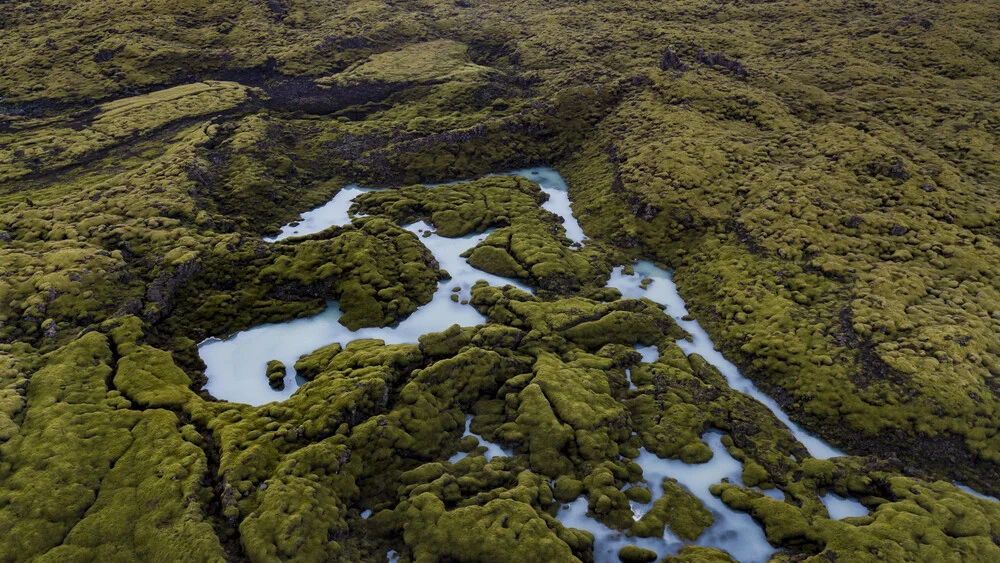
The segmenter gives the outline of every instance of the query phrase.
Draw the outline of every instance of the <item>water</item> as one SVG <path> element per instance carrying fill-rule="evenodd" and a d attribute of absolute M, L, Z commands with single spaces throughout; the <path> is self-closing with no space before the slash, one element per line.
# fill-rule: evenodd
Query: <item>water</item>
<path fill-rule="evenodd" d="M 1000 502 L 1000 499 L 977 491 L 966 485 L 956 481 L 957 482 L 953 482 L 954 485 L 965 492 L 984 500 L 987 500 L 995 502 Z"/>
<path fill-rule="evenodd" d="M 385 188 L 365 188 L 352 183 L 341 189 L 329 202 L 302 214 L 302 219 L 296 223 L 283 226 L 276 237 L 263 239 L 268 242 L 274 242 L 295 236 L 303 236 L 320 232 L 332 226 L 347 225 L 352 221 L 348 210 L 354 199 L 364 193 Z M 567 185 L 559 173 L 553 169 L 544 167 L 536 167 L 509 172 L 500 175 L 511 175 L 524 177 L 538 184 L 543 192 L 549 196 L 549 200 L 541 204 L 543 208 L 563 218 L 567 237 L 575 243 L 582 246 L 586 237 L 581 227 L 572 212 Z M 428 187 L 446 186 L 460 183 L 467 180 L 459 180 L 450 182 L 426 185 Z"/>
<path fill-rule="evenodd" d="M 464 436 L 475 436 L 479 441 L 479 445 L 487 447 L 487 451 L 483 454 L 487 461 L 491 460 L 495 457 L 513 457 L 513 449 L 504 448 L 498 444 L 486 440 L 481 436 L 470 431 L 472 416 L 466 415 Z M 458 452 L 447 461 L 454 464 L 468 456 L 469 454 L 465 452 Z"/>
<path fill-rule="evenodd" d="M 332 226 L 341 226 L 350 224 L 351 220 L 348 210 L 356 197 L 367 192 L 376 190 L 379 188 L 363 188 L 352 184 L 342 188 L 329 202 L 312 210 L 303 213 L 302 218 L 295 226 L 291 224 L 283 226 L 276 237 L 263 239 L 268 242 L 274 242 L 295 236 L 303 236 L 320 232 Z"/>
<path fill-rule="evenodd" d="M 826 507 L 831 519 L 837 520 L 850 517 L 868 516 L 869 511 L 865 506 L 855 499 L 842 497 L 833 493 L 830 493 L 820 498 Z"/>
<path fill-rule="evenodd" d="M 813 457 L 823 459 L 845 455 L 844 453 L 805 431 L 791 420 L 777 402 L 757 389 L 753 382 L 747 378 L 717 350 L 708 335 L 696 320 L 683 320 L 688 314 L 685 304 L 678 293 L 670 272 L 662 269 L 647 261 L 641 261 L 633 266 L 636 275 L 624 275 L 624 267 L 614 271 L 607 285 L 620 290 L 623 297 L 636 298 L 646 297 L 666 306 L 666 312 L 684 329 L 692 336 L 692 342 L 678 339 L 677 343 L 686 354 L 697 353 L 721 372 L 731 387 L 752 397 L 766 406 L 787 426 L 796 439 L 802 443 Z M 644 290 L 641 286 L 644 279 L 652 280 Z"/>
<path fill-rule="evenodd" d="M 207 382 L 204 387 L 216 398 L 255 405 L 288 398 L 300 386 L 293 365 L 300 356 L 336 341 L 338 332 L 347 329 L 338 323 L 341 313 L 335 302 L 331 302 L 325 311 L 316 316 L 278 324 L 266 324 L 241 332 L 226 340 L 211 339 L 199 345 L 199 354 L 206 365 Z M 270 388 L 266 375 L 267 362 L 275 359 L 283 362 L 287 369 L 284 390 L 278 391 Z"/>
<path fill-rule="evenodd" d="M 755 490 L 775 500 L 784 501 L 786 497 L 783 491 L 779 489 L 775 488 L 769 489 L 762 489 L 758 487 L 754 487 L 754 491 Z"/>
<path fill-rule="evenodd" d="M 542 204 L 542 208 L 555 214 L 562 218 L 567 237 L 579 246 L 583 246 L 586 237 L 581 227 L 572 212 L 568 191 L 568 187 L 564 180 L 558 172 L 550 168 L 531 168 L 511 172 L 504 175 L 517 175 L 528 179 L 538 184 L 550 198 Z"/>
<path fill-rule="evenodd" d="M 652 363 L 658 361 L 660 356 L 658 348 L 654 345 L 648 346 L 644 346 L 637 344 L 632 347 L 641 354 L 642 359 L 641 363 Z M 632 380 L 631 368 L 625 370 L 629 382 L 629 389 L 638 389 L 637 385 Z"/>
<path fill-rule="evenodd" d="M 638 387 L 632 380 L 632 375 L 630 367 L 629 369 L 626 369 L 626 375 L 628 379 L 629 385 L 629 389 L 637 389 Z"/>
<path fill-rule="evenodd" d="M 767 541 L 763 532 L 748 514 L 732 510 L 710 492 L 710 487 L 726 478 L 731 482 L 740 483 L 742 468 L 740 462 L 731 457 L 721 441 L 722 434 L 709 431 L 703 438 L 715 454 L 709 462 L 702 464 L 688 464 L 678 460 L 662 459 L 643 448 L 635 461 L 643 468 L 643 476 L 652 494 L 652 501 L 646 504 L 630 501 L 634 519 L 638 520 L 651 509 L 655 500 L 663 496 L 662 482 L 665 477 L 673 478 L 702 502 L 712 514 L 714 521 L 693 544 L 713 547 L 727 551 L 743 563 L 760 563 L 766 561 L 776 550 Z M 581 497 L 561 508 L 556 517 L 566 526 L 586 530 L 595 535 L 594 553 L 595 561 L 617 561 L 617 552 L 621 547 L 631 544 L 656 552 L 659 559 L 675 553 L 685 544 L 666 527 L 663 538 L 629 538 L 623 532 L 609 528 L 596 520 L 586 516 L 587 500 Z"/>
<path fill-rule="evenodd" d="M 658 348 L 654 345 L 648 346 L 634 345 L 634 349 L 639 352 L 642 357 L 642 363 L 653 363 L 659 360 L 660 355 Z"/>
<path fill-rule="evenodd" d="M 206 366 L 207 383 L 205 387 L 215 398 L 255 405 L 286 399 L 304 382 L 296 376 L 293 365 L 300 356 L 335 342 L 345 345 L 352 340 L 363 338 L 380 338 L 387 344 L 416 343 L 422 334 L 443 331 L 452 325 L 473 326 L 484 323 L 486 319 L 471 306 L 454 302 L 451 298 L 453 287 L 460 287 L 459 300 L 469 300 L 472 284 L 481 279 L 498 286 L 510 284 L 529 292 L 533 289 L 517 281 L 486 273 L 474 268 L 458 255 L 488 237 L 489 231 L 458 238 L 446 238 L 433 234 L 427 238 L 422 236 L 423 231 L 432 231 L 432 227 L 421 221 L 407 226 L 435 256 L 442 267 L 452 275 L 452 280 L 440 281 L 431 302 L 419 309 L 394 327 L 370 328 L 351 331 L 338 322 L 342 314 L 336 301 L 329 301 L 325 311 L 313 317 L 298 319 L 286 323 L 262 325 L 239 333 L 225 340 L 211 339 L 199 346 L 199 353 Z M 287 370 L 284 390 L 277 391 L 269 387 L 265 373 L 268 361 L 276 359 L 283 362 Z M 333 226 L 312 222 L 308 228 L 321 230 Z"/>
<path fill-rule="evenodd" d="M 470 306 L 452 301 L 453 288 L 458 287 L 460 300 L 469 299 L 471 286 L 480 278 L 497 287 L 510 284 L 530 292 L 531 288 L 519 282 L 485 273 L 470 266 L 459 254 L 483 241 L 490 231 L 452 239 L 434 235 L 432 227 L 421 221 L 404 227 L 416 235 L 454 279 L 441 282 L 431 301 L 394 327 L 361 329 L 353 332 L 338 323 L 341 315 L 337 301 L 331 301 L 320 315 L 279 324 L 263 325 L 237 334 L 227 340 L 209 339 L 198 348 L 206 364 L 207 388 L 216 398 L 256 405 L 287 398 L 301 385 L 292 367 L 300 356 L 334 342 L 345 344 L 358 338 L 377 338 L 389 343 L 415 343 L 420 335 L 444 330 L 454 324 L 473 327 L 486 319 Z M 697 496 L 716 519 L 695 543 L 724 549 L 744 563 L 764 562 L 775 550 L 749 515 L 729 509 L 707 489 L 725 478 L 739 484 L 742 467 L 722 446 L 720 433 L 708 432 L 704 439 L 716 455 L 708 463 L 691 465 L 675 460 L 664 460 L 643 449 L 638 459 L 654 500 L 662 495 L 662 480 L 666 475 L 672 477 Z M 688 314 L 669 273 L 649 262 L 638 262 L 635 276 L 625 276 L 621 270 L 614 271 L 608 285 L 621 291 L 624 297 L 648 298 L 667 306 L 667 311 L 694 339 L 677 341 L 686 354 L 697 353 L 718 368 L 733 388 L 748 394 L 769 407 L 814 457 L 823 458 L 844 455 L 794 424 L 774 401 L 762 393 L 714 348 L 712 341 L 696 321 L 682 320 Z M 666 530 L 663 538 L 630 538 L 586 516 L 587 502 L 583 497 L 563 507 L 557 515 L 565 525 L 594 532 L 596 561 L 617 561 L 617 550 L 630 543 L 656 552 L 661 557 L 674 553 L 685 543 Z M 341 190 L 329 203 L 307 212 L 296 226 L 285 226 L 272 241 L 319 232 L 333 226 L 350 224 L 352 218 L 347 211 L 356 196 L 371 190 L 352 185 Z M 550 198 L 542 206 L 563 218 L 567 236 L 578 247 L 587 239 L 572 213 L 565 183 L 554 169 L 538 168 L 510 172 L 536 181 Z M 288 370 L 283 392 L 269 388 L 265 374 L 266 363 L 274 358 L 283 362 Z M 488 460 L 498 456 L 512 456 L 513 452 L 477 436 Z M 659 361 L 659 350 L 654 346 L 635 346 L 645 364 Z M 824 501 L 836 511 L 847 511 L 849 500 L 828 497 Z M 637 519 L 652 506 L 631 503 Z M 762 491 L 774 498 L 783 498 L 781 491 Z M 449 460 L 454 463 L 468 455 L 460 452 Z M 471 416 L 467 416 L 465 435 L 473 435 L 469 429 Z M 399 558 L 395 551 L 387 553 L 390 562 Z M 644 277 L 652 280 L 645 289 L 640 286 Z"/>
<path fill-rule="evenodd" d="M 587 531 L 595 535 L 593 554 L 596 563 L 613 562 L 619 561 L 617 554 L 619 549 L 627 545 L 633 545 L 656 552 L 660 559 L 668 554 L 676 553 L 685 544 L 667 529 L 663 538 L 655 538 L 627 537 L 623 531 L 616 530 L 608 527 L 598 521 L 587 516 L 588 504 L 587 498 L 582 496 L 560 508 L 556 517 L 564 526 Z"/>
<path fill-rule="evenodd" d="M 420 335 L 442 331 L 454 324 L 473 327 L 486 319 L 473 308 L 460 302 L 471 298 L 471 286 L 481 279 L 495 286 L 513 285 L 527 292 L 533 292 L 532 288 L 518 281 L 490 274 L 472 267 L 459 255 L 482 242 L 492 230 L 456 238 L 447 238 L 436 235 L 432 227 L 422 220 L 404 227 L 416 235 L 453 279 L 440 282 L 431 302 L 419 309 L 394 327 L 363 329 L 351 332 L 337 322 L 342 314 L 336 301 L 329 301 L 326 311 L 316 316 L 280 324 L 262 325 L 239 333 L 225 340 L 208 339 L 199 348 L 199 353 L 206 365 L 207 389 L 215 398 L 255 405 L 287 399 L 304 382 L 296 376 L 293 365 L 300 356 L 334 342 L 346 343 L 358 338 L 379 338 L 388 344 L 415 343 Z M 295 226 L 285 225 L 271 242 L 320 232 L 330 227 L 350 225 L 352 217 L 348 211 L 354 199 L 364 193 L 378 189 L 349 185 L 342 189 L 328 203 L 302 214 L 302 219 Z M 543 207 L 557 213 L 564 213 L 565 225 L 574 241 L 583 242 L 582 228 L 571 214 L 565 183 L 555 170 L 540 168 L 511 172 L 538 182 L 551 198 Z M 285 389 L 281 391 L 274 390 L 267 384 L 266 367 L 269 360 L 280 360 L 286 367 Z M 453 287 L 460 287 L 458 304 L 451 299 Z"/>

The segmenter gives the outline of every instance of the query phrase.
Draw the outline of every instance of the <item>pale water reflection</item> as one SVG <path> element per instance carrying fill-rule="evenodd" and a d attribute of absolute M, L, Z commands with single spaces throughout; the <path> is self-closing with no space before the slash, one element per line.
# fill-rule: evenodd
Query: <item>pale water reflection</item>
<path fill-rule="evenodd" d="M 530 292 L 531 288 L 520 282 L 488 274 L 471 267 L 459 254 L 485 240 L 489 231 L 454 239 L 437 236 L 430 225 L 420 221 L 405 227 L 418 236 L 453 279 L 440 283 L 432 301 L 393 327 L 363 329 L 352 332 L 337 322 L 341 315 L 337 301 L 331 301 L 323 314 L 279 324 L 257 326 L 225 340 L 211 339 L 198 348 L 207 366 L 207 389 L 217 398 L 257 405 L 287 398 L 299 387 L 293 366 L 298 357 L 333 342 L 347 343 L 359 338 L 377 338 L 389 343 L 415 343 L 420 335 L 442 331 L 454 324 L 473 327 L 486 319 L 470 306 L 452 300 L 452 289 L 457 287 L 460 301 L 468 299 L 471 286 L 480 278 L 497 287 L 510 284 Z M 718 432 L 709 432 L 703 437 L 715 455 L 708 463 L 691 465 L 677 460 L 664 460 L 642 448 L 637 459 L 654 499 L 661 497 L 663 477 L 672 477 L 702 501 L 716 520 L 695 543 L 725 550 L 744 563 L 765 561 L 775 550 L 749 515 L 731 510 L 709 492 L 709 487 L 725 479 L 739 484 L 742 467 L 726 452 Z M 630 298 L 646 297 L 666 306 L 666 310 L 694 339 L 677 341 L 686 354 L 697 353 L 718 368 L 733 388 L 748 394 L 769 407 L 815 457 L 826 458 L 843 454 L 794 424 L 775 401 L 762 393 L 715 349 L 707 334 L 696 321 L 683 319 L 688 313 L 669 273 L 646 261 L 634 265 L 635 275 L 625 275 L 621 268 L 614 271 L 608 284 Z M 662 538 L 630 538 L 586 516 L 587 500 L 582 497 L 560 509 L 557 516 L 565 525 L 591 531 L 596 537 L 594 557 L 598 561 L 617 561 L 617 550 L 628 543 L 650 549 L 662 557 L 676 552 L 684 543 L 667 530 Z M 349 224 L 353 217 L 347 212 L 355 197 L 372 189 L 347 186 L 327 204 L 305 213 L 299 224 L 284 226 L 275 241 L 319 232 L 333 226 Z M 562 217 L 567 237 L 580 247 L 587 239 L 572 214 L 566 184 L 556 171 L 544 167 L 511 172 L 538 182 L 550 199 L 542 207 Z M 288 369 L 285 391 L 275 391 L 268 386 L 265 371 L 268 360 L 281 360 Z M 488 458 L 513 455 L 512 451 L 477 436 Z M 654 346 L 635 346 L 645 364 L 659 361 L 659 350 Z M 833 514 L 847 513 L 850 500 L 828 497 L 824 499 Z M 653 505 L 632 504 L 637 519 Z M 455 463 L 468 455 L 460 452 L 448 460 Z M 465 435 L 474 435 L 469 428 L 472 416 L 467 416 Z M 386 555 L 390 561 L 398 560 L 398 554 L 392 550 Z M 777 490 L 764 492 L 776 498 L 782 494 Z"/>
<path fill-rule="evenodd" d="M 833 493 L 830 493 L 820 498 L 826 507 L 831 519 L 837 520 L 850 517 L 854 517 L 865 516 L 869 514 L 869 510 L 856 499 L 842 497 Z"/>
<path fill-rule="evenodd" d="M 844 453 L 807 432 L 791 420 L 776 401 L 763 393 L 716 349 L 712 340 L 696 320 L 685 320 L 689 313 L 683 300 L 680 296 L 669 272 L 648 261 L 641 261 L 633 265 L 634 275 L 626 275 L 623 268 L 616 269 L 612 274 L 608 286 L 618 289 L 624 297 L 637 298 L 645 297 L 666 306 L 666 312 L 686 331 L 692 336 L 692 341 L 678 339 L 677 343 L 686 354 L 697 353 L 719 370 L 733 389 L 748 394 L 768 407 L 775 415 L 807 449 L 813 457 L 824 459 L 844 455 Z"/>
<path fill-rule="evenodd" d="M 512 457 L 514 454 L 512 449 L 502 447 L 501 445 L 486 440 L 481 436 L 470 431 L 472 415 L 467 415 L 465 421 L 465 430 L 462 436 L 475 436 L 479 442 L 479 446 L 486 446 L 486 451 L 483 455 L 488 462 L 495 457 Z M 456 463 L 469 455 L 467 452 L 458 452 L 448 460 L 451 463 Z"/>
<path fill-rule="evenodd" d="M 522 283 L 483 272 L 472 267 L 458 255 L 487 238 L 489 231 L 458 238 L 447 238 L 432 234 L 424 238 L 424 231 L 433 232 L 433 228 L 422 221 L 407 226 L 435 256 L 441 267 L 451 273 L 452 279 L 440 282 L 432 300 L 395 326 L 380 328 L 365 328 L 352 332 L 338 322 L 342 314 L 336 301 L 330 301 L 325 311 L 315 316 L 278 324 L 263 325 L 241 332 L 225 340 L 212 339 L 199 346 L 199 353 L 206 366 L 207 381 L 205 388 L 216 398 L 255 405 L 288 398 L 303 382 L 295 377 L 294 363 L 302 355 L 334 342 L 344 345 L 355 339 L 368 338 L 383 339 L 387 344 L 416 343 L 420 335 L 446 330 L 450 325 L 473 326 L 483 323 L 486 319 L 472 307 L 452 300 L 453 288 L 458 287 L 460 300 L 468 300 L 472 284 L 481 279 L 498 286 L 510 284 L 530 293 L 531 288 Z M 269 386 L 265 375 L 267 362 L 277 359 L 285 364 L 287 371 L 284 390 L 276 391 Z"/>

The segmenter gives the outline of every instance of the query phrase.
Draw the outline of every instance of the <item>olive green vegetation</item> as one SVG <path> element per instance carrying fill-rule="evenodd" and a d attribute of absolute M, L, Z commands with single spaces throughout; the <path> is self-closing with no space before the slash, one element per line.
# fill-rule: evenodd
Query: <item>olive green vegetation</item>
<path fill-rule="evenodd" d="M 671 532 L 682 539 L 690 541 L 696 540 L 706 528 L 713 523 L 713 518 L 710 512 L 702 506 L 701 502 L 673 479 L 665 478 L 662 483 L 664 492 L 663 496 L 655 500 L 652 509 L 648 512 L 632 527 L 636 535 L 646 537 L 662 537 L 664 533 L 664 523 L 669 524 Z M 685 515 L 678 519 L 670 515 L 675 510 Z"/>
<path fill-rule="evenodd" d="M 0 382 L 0 560 L 146 560 L 169 553 L 189 559 L 381 561 L 392 548 L 405 560 L 592 560 L 590 533 L 566 528 L 553 517 L 561 504 L 585 495 L 591 515 L 629 534 L 699 537 L 712 518 L 692 494 L 670 480 L 648 516 L 634 523 L 628 501 L 649 493 L 635 459 L 643 447 L 659 456 L 701 464 L 713 455 L 700 436 L 714 429 L 743 468 L 742 483 L 719 483 L 712 492 L 762 523 L 779 561 L 996 560 L 1000 507 L 949 485 L 956 478 L 996 495 L 999 491 L 1000 266 L 998 8 L 994 3 L 872 2 L 471 2 L 87 1 L 69 3 L 8 2 L 0 20 Z M 489 321 L 389 347 L 375 340 L 334 343 L 296 361 L 295 370 L 310 382 L 286 401 L 253 408 L 208 397 L 195 341 L 316 313 L 336 298 L 348 328 L 393 325 L 427 302 L 447 274 L 402 223 L 425 218 L 442 237 L 494 230 L 465 256 L 476 268 L 529 283 L 538 295 L 477 284 L 470 301 Z M 853 456 L 814 461 L 763 405 L 730 389 L 716 369 L 673 343 L 685 335 L 658 306 L 601 287 L 612 267 L 637 257 L 669 265 L 690 309 L 727 355 L 802 424 Z M 591 241 L 575 250 L 535 183 L 498 176 L 429 189 L 414 184 L 470 178 L 536 164 L 554 164 L 568 180 L 575 212 Z M 274 244 L 261 239 L 349 183 L 400 187 L 359 196 L 352 224 Z M 818 498 L 828 491 L 858 498 L 872 514 L 833 522 Z M 477 439 L 460 437 L 468 413 L 473 432 L 516 452 L 487 462 Z M 730 561 L 719 550 L 689 545 L 664 561 Z M 658 346 L 660 361 L 641 365 L 634 344 Z M 620 560 L 649 561 L 644 550 L 625 548 Z M 782 489 L 787 501 L 769 499 L 753 487 Z"/>
<path fill-rule="evenodd" d="M 453 40 L 443 39 L 404 46 L 399 50 L 376 54 L 336 74 L 316 80 L 317 84 L 326 85 L 351 86 L 368 83 L 420 83 L 424 84 L 469 81 L 474 82 L 482 75 L 497 71 L 488 67 L 477 65 L 467 59 L 467 45 Z"/>
<path fill-rule="evenodd" d="M 267 376 L 269 386 L 277 390 L 283 390 L 285 386 L 284 381 L 286 374 L 286 366 L 281 362 L 277 360 L 272 360 L 267 363 L 266 377 Z"/>
<path fill-rule="evenodd" d="M 840 458 L 828 461 L 810 460 L 803 464 L 804 481 L 813 481 L 815 486 L 840 494 L 856 496 L 873 511 L 871 515 L 835 521 L 817 517 L 787 503 L 775 501 L 757 492 L 736 485 L 720 484 L 712 488 L 731 507 L 748 511 L 763 522 L 769 540 L 775 543 L 790 543 L 813 546 L 819 553 L 804 561 L 825 561 L 834 553 L 851 561 L 882 561 L 909 558 L 931 561 L 989 561 L 1000 557 L 1000 548 L 993 539 L 983 536 L 981 532 L 994 529 L 1000 510 L 997 502 L 967 499 L 954 485 L 942 482 L 929 483 L 884 470 L 879 459 Z M 792 561 L 789 556 L 778 556 L 777 561 Z"/>
<path fill-rule="evenodd" d="M 63 118 L 15 119 L 0 134 L 0 165 L 0 181 L 7 181 L 95 158 L 102 150 L 122 144 L 125 140 L 148 136 L 181 120 L 189 120 L 224 113 L 248 101 L 254 95 L 254 91 L 234 82 L 209 81 L 170 88 L 142 96 L 136 96 L 102 104 L 80 114 Z"/>
<path fill-rule="evenodd" d="M 566 295 L 578 293 L 587 288 L 592 291 L 603 284 L 610 272 L 607 260 L 609 252 L 601 245 L 593 245 L 581 251 L 571 250 L 559 217 L 539 207 L 546 197 L 537 184 L 520 177 L 488 177 L 459 185 L 438 187 L 431 190 L 419 185 L 395 190 L 369 192 L 359 196 L 353 209 L 360 213 L 387 215 L 400 225 L 424 218 L 434 225 L 437 234 L 446 237 L 457 237 L 494 228 L 484 241 L 464 254 L 470 265 L 486 272 L 505 277 L 523 279 L 546 294 Z"/>

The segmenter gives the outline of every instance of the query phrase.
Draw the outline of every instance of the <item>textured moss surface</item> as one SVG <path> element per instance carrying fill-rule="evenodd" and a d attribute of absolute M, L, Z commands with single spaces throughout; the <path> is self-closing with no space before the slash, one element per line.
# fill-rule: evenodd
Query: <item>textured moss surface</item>
<path fill-rule="evenodd" d="M 1000 477 L 1000 347 L 997 61 L 1000 57 L 996 4 L 911 0 L 889 3 L 543 2 L 85 1 L 6 3 L 0 21 L 0 458 L 0 560 L 147 560 L 172 552 L 190 559 L 383 561 L 390 548 L 404 560 L 592 560 L 590 533 L 565 528 L 553 517 L 561 504 L 586 495 L 591 516 L 634 536 L 670 530 L 694 538 L 710 521 L 699 501 L 671 482 L 646 518 L 633 523 L 627 495 L 643 495 L 639 448 L 696 465 L 713 455 L 700 436 L 714 428 L 743 467 L 742 482 L 714 487 L 724 502 L 760 520 L 781 561 L 996 560 L 1000 509 L 949 484 L 956 479 L 995 495 Z M 330 345 L 298 359 L 294 369 L 309 382 L 287 401 L 254 407 L 217 401 L 206 394 L 196 341 L 316 313 L 337 298 L 348 328 L 391 326 L 428 302 L 446 273 L 404 222 L 424 218 L 444 237 L 493 231 L 465 257 L 482 271 L 524 280 L 537 294 L 477 284 L 469 301 L 489 320 L 390 347 L 375 339 Z M 657 305 L 602 288 L 612 267 L 638 257 L 669 265 L 689 307 L 724 352 L 803 425 L 851 454 L 831 461 L 814 461 L 763 405 L 729 388 L 715 368 L 674 344 L 684 333 Z M 272 244 L 261 239 L 351 183 L 394 188 L 359 196 L 352 224 Z M 522 178 L 481 176 L 538 164 L 553 164 L 568 181 L 574 210 L 590 240 L 574 249 L 536 184 Z M 832 522 L 819 498 L 829 491 L 861 500 L 872 514 Z M 720 551 L 689 545 L 666 561 L 730 561 Z M 473 432 L 515 452 L 487 460 L 477 438 L 460 436 L 468 414 Z M 660 361 L 642 365 L 635 344 L 658 346 Z M 752 487 L 778 487 L 788 500 L 775 501 Z M 640 550 L 623 550 L 621 560 L 647 560 Z M 428 188 L 416 184 L 463 179 L 474 181 Z"/>

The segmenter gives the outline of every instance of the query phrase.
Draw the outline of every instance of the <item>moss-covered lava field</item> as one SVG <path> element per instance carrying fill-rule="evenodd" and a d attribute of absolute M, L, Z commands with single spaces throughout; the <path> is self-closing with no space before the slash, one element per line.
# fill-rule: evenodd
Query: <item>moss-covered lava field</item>
<path fill-rule="evenodd" d="M 672 563 L 742 560 L 700 541 L 714 514 L 677 480 L 644 481 L 640 452 L 697 465 L 714 457 L 704 437 L 714 431 L 743 473 L 710 489 L 730 509 L 751 515 L 774 551 L 770 562 L 1000 561 L 1000 503 L 971 493 L 1000 494 L 1000 1 L 433 0 L 9 0 L 0 14 L 0 561 L 387 561 L 595 561 L 595 536 L 557 519 L 563 505 L 584 498 L 591 518 L 632 538 L 674 535 L 687 544 L 661 560 Z M 449 274 L 405 224 L 425 220 L 444 238 L 490 232 L 465 258 L 483 272 L 518 280 L 535 291 L 478 283 L 462 302 L 486 319 L 394 345 L 370 338 L 332 343 L 294 362 L 305 384 L 286 400 L 253 406 L 211 397 L 197 343 L 316 314 L 336 299 L 348 328 L 391 327 L 426 305 Z M 606 285 L 615 267 L 649 260 L 670 270 L 687 307 L 727 357 L 800 426 L 847 454 L 819 460 L 759 400 L 731 388 L 716 367 L 677 344 L 689 335 L 657 302 L 631 298 Z M 357 197 L 353 223 L 278 242 L 265 240 L 351 183 L 389 188 Z M 563 175 L 587 245 L 573 245 L 536 182 L 488 174 L 548 165 Z M 833 494 L 861 502 L 868 515 L 833 519 L 821 497 Z M 658 560 L 657 554 L 632 545 L 617 553 L 622 562 Z M 479 438 L 463 433 L 470 414 L 470 432 L 513 453 L 488 459 Z M 280 378 L 290 366 L 275 364 L 247 378 Z M 660 358 L 646 363 L 634 346 L 657 346 Z M 654 506 L 637 520 L 631 502 Z"/>

